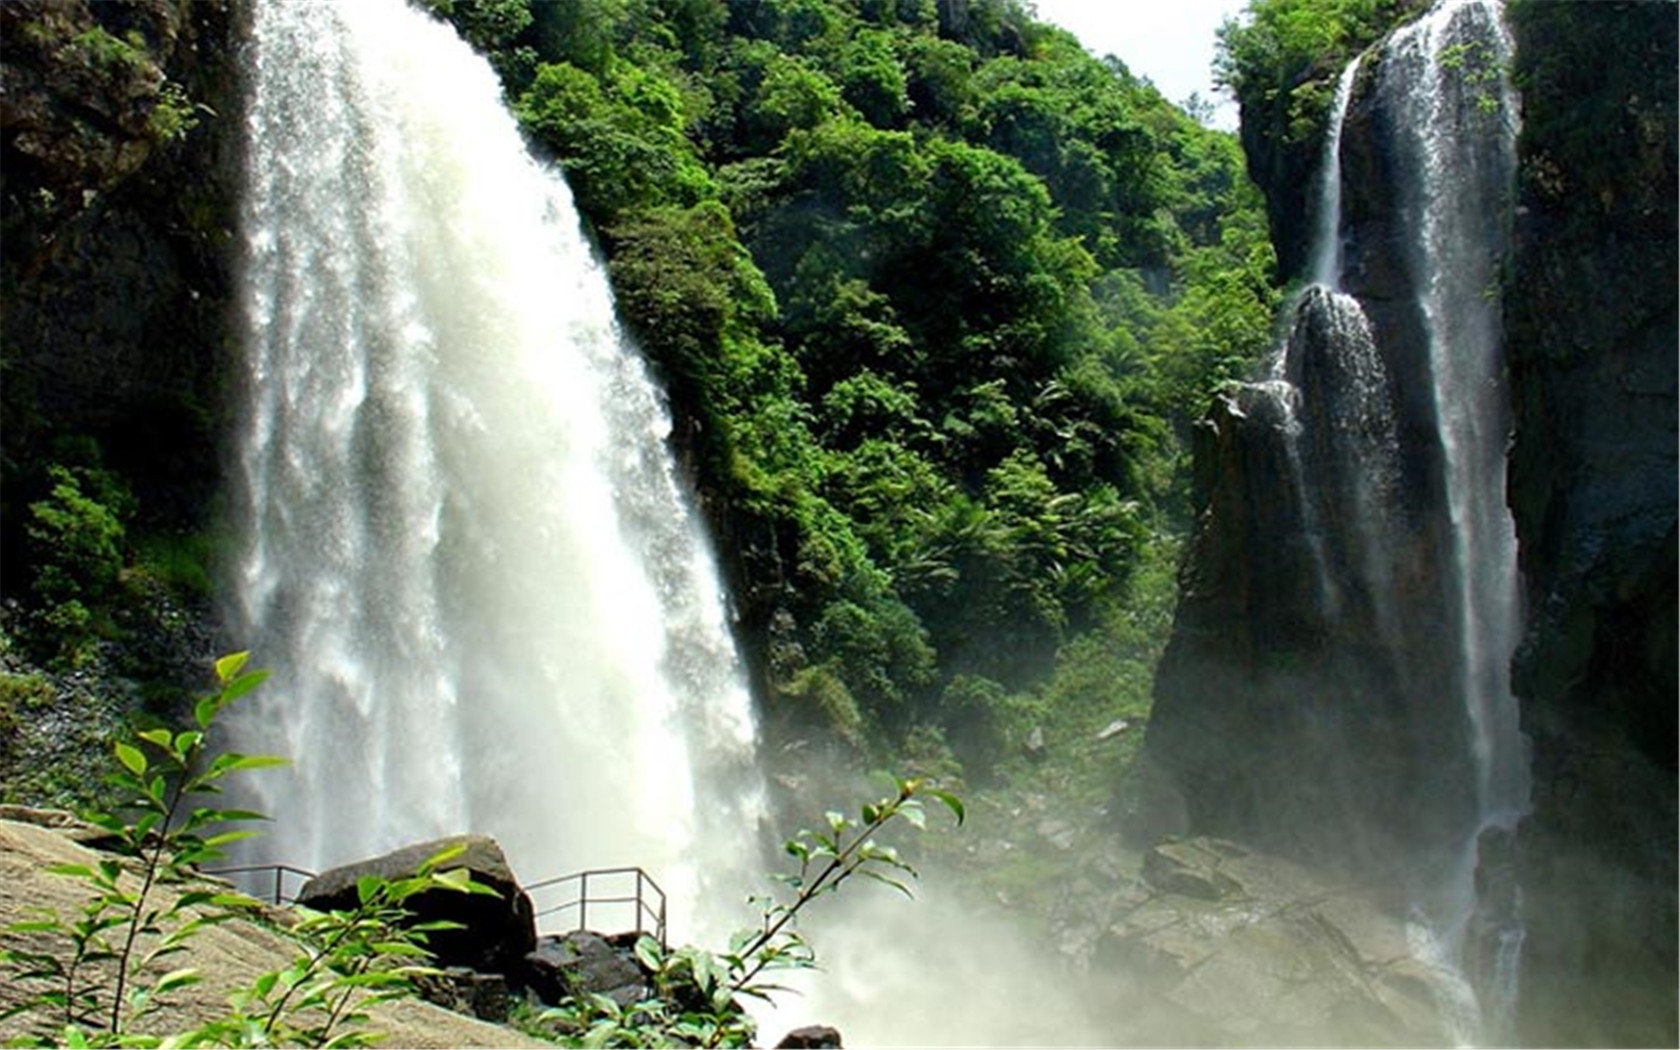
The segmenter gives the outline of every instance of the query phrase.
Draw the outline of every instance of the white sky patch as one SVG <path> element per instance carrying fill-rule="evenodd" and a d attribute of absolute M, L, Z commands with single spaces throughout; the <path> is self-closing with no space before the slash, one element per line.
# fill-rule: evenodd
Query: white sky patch
<path fill-rule="evenodd" d="M 1237 126 L 1237 106 L 1213 88 L 1211 68 L 1218 26 L 1228 17 L 1234 17 L 1247 7 L 1246 0 L 1034 0 L 1039 18 L 1072 31 L 1090 53 L 1100 58 L 1111 53 L 1122 60 L 1135 75 L 1148 78 L 1165 97 L 1179 106 L 1194 92 L 1217 105 L 1211 126 L 1233 131 Z"/>

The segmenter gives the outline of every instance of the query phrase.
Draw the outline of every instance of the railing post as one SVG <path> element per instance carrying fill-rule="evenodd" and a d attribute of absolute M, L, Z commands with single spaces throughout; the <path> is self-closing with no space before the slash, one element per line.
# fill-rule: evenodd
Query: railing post
<path fill-rule="evenodd" d="M 580 877 L 579 918 L 579 931 L 584 931 L 588 929 L 586 920 L 588 899 L 588 881 L 589 871 L 584 871 Z"/>

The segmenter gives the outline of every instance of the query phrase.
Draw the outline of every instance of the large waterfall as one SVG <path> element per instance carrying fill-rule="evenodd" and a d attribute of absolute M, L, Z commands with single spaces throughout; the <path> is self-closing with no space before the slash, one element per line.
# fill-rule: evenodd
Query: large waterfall
<path fill-rule="evenodd" d="M 754 725 L 710 555 L 664 446 L 669 426 L 663 402 L 618 329 L 604 273 L 582 233 L 565 182 L 530 159 L 491 70 L 447 27 L 395 0 L 256 4 L 246 157 L 243 398 L 235 465 L 243 546 L 236 570 L 235 632 L 274 676 L 235 728 L 240 748 L 293 759 L 253 802 L 274 819 L 258 846 L 262 859 L 316 868 L 433 836 L 472 831 L 496 835 L 525 881 L 596 866 L 643 865 L 676 896 L 674 920 L 687 925 L 708 843 L 739 863 L 755 830 Z"/>
<path fill-rule="evenodd" d="M 1439 851 L 1438 876 L 1413 880 L 1418 952 L 1467 975 L 1463 1000 L 1446 1005 L 1455 1030 L 1466 1039 L 1506 1039 L 1521 929 L 1513 885 L 1502 900 L 1475 899 L 1482 843 L 1513 828 L 1528 804 L 1527 763 L 1508 672 L 1520 625 L 1515 531 L 1505 500 L 1505 445 L 1508 429 L 1496 270 L 1507 249 L 1517 106 L 1503 73 L 1511 54 L 1496 3 L 1448 1 L 1394 34 L 1379 51 L 1355 60 L 1342 75 L 1331 117 L 1309 286 L 1296 303 L 1294 327 L 1262 389 L 1281 399 L 1296 492 L 1325 612 L 1358 623 L 1377 661 L 1413 704 L 1426 695 L 1447 693 L 1462 713 L 1473 803 L 1471 819 L 1455 824 Z M 1387 184 L 1382 215 L 1368 202 L 1357 221 L 1346 216 L 1342 150 L 1354 83 L 1368 76 L 1365 119 L 1386 147 L 1377 173 Z M 1398 283 L 1411 293 L 1398 308 L 1381 294 L 1364 296 L 1387 313 L 1374 320 L 1360 296 Z"/>

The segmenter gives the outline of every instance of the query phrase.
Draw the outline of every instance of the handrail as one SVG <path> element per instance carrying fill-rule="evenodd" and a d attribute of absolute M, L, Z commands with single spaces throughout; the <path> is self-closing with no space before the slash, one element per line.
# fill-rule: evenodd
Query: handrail
<path fill-rule="evenodd" d="M 529 884 L 523 888 L 532 893 L 573 882 L 579 883 L 576 896 L 536 911 L 534 917 L 539 918 L 577 908 L 578 918 L 573 930 L 588 930 L 588 909 L 591 904 L 631 904 L 633 928 L 630 932 L 652 934 L 663 947 L 667 946 L 668 912 L 667 895 L 640 866 L 588 870 Z M 633 890 L 626 895 L 610 896 L 590 895 L 590 879 L 615 878 L 620 879 L 633 876 Z M 651 921 L 651 928 L 643 924 L 645 919 Z"/>
<path fill-rule="evenodd" d="M 300 891 L 302 886 L 315 877 L 317 873 L 281 863 L 222 867 L 202 869 L 205 875 L 223 876 L 273 871 L 273 888 L 271 894 L 260 898 L 274 905 L 295 904 L 298 899 L 296 895 L 286 895 L 283 891 L 284 878 L 288 875 L 295 876 L 300 880 L 297 887 Z"/>
<path fill-rule="evenodd" d="M 618 867 L 583 871 L 535 882 L 521 887 L 530 895 L 574 882 L 579 885 L 575 896 L 536 911 L 533 918 L 538 919 L 576 908 L 578 917 L 573 930 L 586 930 L 590 905 L 632 905 L 633 933 L 653 935 L 663 947 L 667 946 L 668 914 L 667 894 L 641 867 Z M 296 904 L 299 897 L 285 892 L 285 878 L 290 875 L 298 880 L 298 890 L 318 873 L 285 864 L 273 863 L 202 869 L 206 875 L 225 876 L 265 872 L 273 872 L 272 892 L 260 898 L 276 905 Z M 614 896 L 590 895 L 590 880 L 620 879 L 633 876 L 633 888 Z"/>

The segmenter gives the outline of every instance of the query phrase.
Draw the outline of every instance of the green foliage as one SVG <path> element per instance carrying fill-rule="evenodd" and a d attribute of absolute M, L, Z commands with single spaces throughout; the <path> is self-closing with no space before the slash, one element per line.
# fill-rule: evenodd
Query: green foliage
<path fill-rule="evenodd" d="M 839 81 L 844 99 L 874 126 L 885 128 L 901 126 L 910 108 L 907 77 L 895 52 L 892 35 L 880 30 L 861 30 L 849 41 L 840 58 Z"/>
<path fill-rule="evenodd" d="M 687 122 L 682 88 L 664 72 L 612 60 L 601 77 L 564 62 L 541 65 L 515 108 L 522 124 L 553 152 L 565 169 L 581 208 L 601 221 L 609 221 L 638 209 L 661 203 L 693 204 L 716 191 L 684 134 Z"/>
<path fill-rule="evenodd" d="M 1421 7 L 1415 0 L 1250 0 L 1247 23 L 1228 19 L 1220 30 L 1214 67 L 1216 84 L 1231 92 L 1246 109 L 1256 113 L 1281 110 L 1285 114 L 1284 137 L 1293 142 L 1316 142 L 1322 137 L 1337 75 L 1351 58 L 1398 22 L 1405 11 Z"/>
<path fill-rule="evenodd" d="M 245 670 L 247 653 L 235 653 L 216 660 L 217 691 L 196 701 L 191 729 L 150 728 L 112 746 L 119 767 L 110 779 L 126 800 L 118 812 L 90 809 L 83 817 L 107 833 L 103 848 L 121 856 L 52 869 L 86 888 L 85 903 L 69 917 L 44 908 L 38 918 L 11 925 L 7 932 L 47 939 L 52 948 L 22 947 L 0 951 L 0 965 L 11 980 L 36 990 L 6 1014 L 25 1016 L 35 1027 L 23 1046 L 365 1046 L 374 1041 L 365 1008 L 372 1003 L 413 994 L 411 978 L 425 972 L 424 936 L 440 924 L 410 924 L 404 901 L 431 888 L 494 893 L 471 882 L 466 869 L 442 870 L 461 848 L 431 857 L 412 879 L 363 879 L 356 908 L 324 914 L 306 914 L 290 931 L 301 951 L 292 964 L 234 992 L 228 1013 L 166 1038 L 152 1033 L 147 1021 L 177 993 L 204 979 L 194 968 L 167 968 L 207 928 L 251 913 L 255 900 L 223 892 L 196 878 L 199 865 L 222 858 L 224 846 L 256 833 L 222 826 L 261 819 L 260 814 L 210 805 L 228 774 L 281 764 L 283 759 L 224 751 L 212 756 L 207 743 L 224 707 L 259 687 L 267 672 Z"/>
<path fill-rule="evenodd" d="M 156 140 L 163 142 L 171 142 L 183 138 L 199 125 L 202 114 L 215 115 L 209 108 L 192 100 L 182 86 L 172 81 L 166 81 L 159 90 L 158 97 L 147 119 L 148 130 Z"/>
<path fill-rule="evenodd" d="M 73 468 L 55 464 L 48 468 L 49 490 L 45 497 L 29 504 L 29 515 L 25 530 L 34 571 L 31 594 L 40 612 L 40 634 L 55 639 L 58 658 L 75 665 L 100 628 L 93 615 L 115 594 L 124 563 L 125 523 L 133 508 L 133 497 L 113 474 L 93 468 Z"/>
<path fill-rule="evenodd" d="M 98 599 L 109 593 L 116 585 L 123 563 L 124 520 L 133 500 L 111 474 L 54 465 L 48 469 L 51 485 L 49 496 L 30 505 L 26 535 L 36 549 L 34 589 L 39 600 L 48 605 L 84 598 Z"/>
<path fill-rule="evenodd" d="M 908 733 L 938 734 L 963 761 L 998 767 L 1061 651 L 1104 623 L 1155 536 L 1187 527 L 1185 445 L 1213 390 L 1258 359 L 1268 341 L 1276 275 L 1261 209 L 1234 138 L 1202 128 L 1117 63 L 1094 60 L 1018 0 L 779 0 L 726 4 L 711 0 L 427 0 L 496 65 L 526 134 L 561 165 L 605 253 L 621 314 L 670 395 L 676 443 L 722 541 L 748 644 L 764 650 L 770 721 L 805 732 L 815 726 L 879 760 L 903 746 Z M 87 642 L 111 632 L 110 547 L 40 543 L 53 600 L 39 623 Z M 1262 84 L 1274 37 L 1294 56 L 1315 38 L 1281 1 L 1257 4 L 1256 26 L 1232 37 L 1229 68 Z M 135 527 L 136 564 L 118 573 L 196 592 L 208 551 Z M 101 536 L 92 509 L 55 498 L 61 516 L 38 528 Z M 1311 18 L 1360 28 L 1389 0 L 1347 1 Z M 998 684 L 998 695 L 956 687 L 980 678 Z M 1354 46 L 1359 28 L 1332 32 L 1338 46 Z M 77 478 L 80 496 L 115 512 L 109 504 Z M 965 736 L 960 721 L 991 727 Z"/>
<path fill-rule="evenodd" d="M 97 24 L 75 35 L 71 42 L 91 69 L 103 71 L 141 71 L 151 64 L 143 39 L 136 30 L 120 38 Z"/>
<path fill-rule="evenodd" d="M 168 993 L 200 979 L 190 971 L 176 970 L 157 976 L 157 963 L 184 950 L 186 942 L 207 925 L 229 917 L 228 901 L 209 891 L 188 891 L 159 904 L 152 894 L 161 884 L 187 882 L 198 864 L 221 856 L 220 847 L 249 834 L 240 830 L 205 835 L 211 825 L 255 819 L 255 814 L 194 804 L 199 798 L 219 792 L 219 780 L 235 770 L 272 764 L 278 760 L 226 752 L 207 764 L 201 762 L 210 725 L 223 707 L 261 684 L 265 672 L 241 673 L 246 654 L 236 654 L 217 661 L 218 692 L 199 701 L 194 710 L 195 729 L 172 732 L 165 728 L 143 731 L 135 742 L 119 741 L 113 747 L 121 768 L 110 779 L 128 797 L 126 818 L 95 810 L 84 817 L 110 834 L 114 851 L 135 859 L 139 885 L 135 888 L 120 859 L 101 860 L 97 865 L 68 865 L 55 872 L 81 881 L 90 893 L 78 916 L 66 920 L 55 913 L 13 927 L 13 932 L 54 934 L 63 941 L 66 951 L 6 950 L 0 957 L 17 979 L 46 986 L 24 1009 L 33 1011 L 43 1045 L 92 1030 L 119 1039 L 158 1007 Z M 100 965 L 109 965 L 109 984 L 98 977 Z M 221 905 L 224 910 L 200 913 L 201 905 Z"/>
<path fill-rule="evenodd" d="M 1059 645 L 1100 622 L 1152 529 L 1183 527 L 1188 502 L 1181 470 L 1184 444 L 1212 391 L 1265 352 L 1275 298 L 1273 264 L 1259 203 L 1233 139 L 1199 127 L 1119 66 L 1090 59 L 1068 35 L 1034 24 L 1024 4 L 994 0 L 947 8 L 914 0 L 769 0 L 752 4 L 604 1 L 535 14 L 540 67 L 517 109 L 527 129 L 556 153 L 605 246 L 621 309 L 670 391 L 680 447 L 692 454 L 703 492 L 774 585 L 754 599 L 761 620 L 784 614 L 791 630 L 773 662 L 771 708 L 776 725 L 827 725 L 839 739 L 888 749 L 914 726 L 954 729 L 939 700 L 953 676 L 970 673 L 1023 689 L 1049 672 Z"/>

